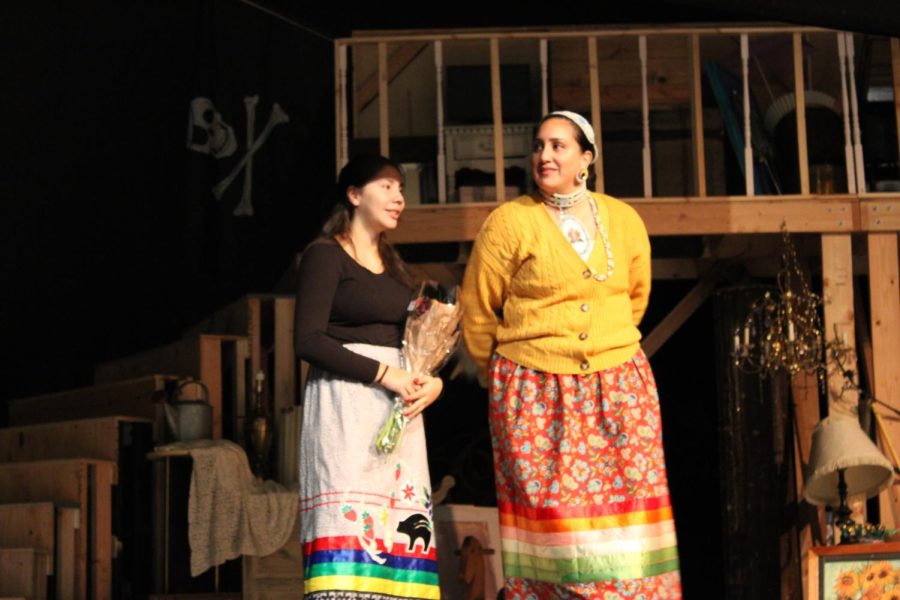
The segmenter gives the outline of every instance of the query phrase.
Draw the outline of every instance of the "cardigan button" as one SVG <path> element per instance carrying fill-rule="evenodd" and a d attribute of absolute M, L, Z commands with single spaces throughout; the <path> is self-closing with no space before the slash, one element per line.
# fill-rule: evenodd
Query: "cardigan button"
<path fill-rule="evenodd" d="M 589 308 L 589 304 L 585 303 L 581 305 L 580 308 L 582 312 L 588 312 Z"/>
<path fill-rule="evenodd" d="M 588 334 L 584 332 L 583 332 L 579 334 L 578 338 L 582 341 L 586 340 L 588 336 Z"/>
<path fill-rule="evenodd" d="M 592 275 L 592 274 L 591 270 L 588 269 L 583 272 L 583 276 L 585 279 L 589 279 Z"/>
<path fill-rule="evenodd" d="M 581 362 L 580 366 L 582 370 L 587 370 L 589 367 L 590 366 L 588 362 L 586 361 L 582 361 L 584 362 Z"/>

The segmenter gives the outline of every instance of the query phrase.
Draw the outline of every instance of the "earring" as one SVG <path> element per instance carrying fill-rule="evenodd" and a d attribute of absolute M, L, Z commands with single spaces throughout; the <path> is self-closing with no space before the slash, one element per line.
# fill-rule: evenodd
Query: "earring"
<path fill-rule="evenodd" d="M 584 168 L 578 173 L 576 177 L 579 182 L 583 182 L 587 180 L 589 172 L 587 168 Z"/>

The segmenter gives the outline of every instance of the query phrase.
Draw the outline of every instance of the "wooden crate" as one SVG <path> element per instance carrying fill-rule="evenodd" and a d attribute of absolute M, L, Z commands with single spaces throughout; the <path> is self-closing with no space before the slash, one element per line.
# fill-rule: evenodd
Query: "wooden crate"
<path fill-rule="evenodd" d="M 239 366 L 235 368 L 233 404 L 227 398 L 223 403 L 223 411 L 230 416 L 230 425 L 234 434 L 231 439 L 242 442 L 245 415 L 249 412 L 255 373 L 263 369 L 267 376 L 267 394 L 275 415 L 287 414 L 299 402 L 307 366 L 297 359 L 294 344 L 294 317 L 295 297 L 291 294 L 258 294 L 243 297 L 207 318 L 190 329 L 188 335 L 195 336 L 207 334 L 247 338 L 246 347 L 236 349 L 234 363 Z M 284 453 L 278 455 L 275 473 L 281 471 L 280 466 L 291 458 Z"/>
<path fill-rule="evenodd" d="M 130 443 L 130 429 L 136 423 L 152 424 L 149 419 L 120 416 L 112 416 L 90 419 L 14 427 L 0 430 L 0 463 L 69 458 L 87 458 L 114 461 L 118 462 L 124 435 L 124 443 Z"/>
<path fill-rule="evenodd" d="M 73 505 L 60 505 L 48 502 L 42 503 L 12 504 L 0 504 L 0 548 L 10 549 L 19 548 L 31 548 L 46 552 L 49 558 L 48 573 L 55 575 L 55 599 L 60 600 L 73 600 L 76 596 L 75 573 L 76 537 L 80 519 L 80 509 Z"/>
<path fill-rule="evenodd" d="M 44 395 L 10 400 L 8 405 L 10 426 L 20 426 L 119 415 L 149 419 L 157 423 L 162 423 L 161 406 L 153 400 L 164 398 L 180 378 L 166 375 L 152 375 L 131 380 L 102 385 L 90 386 L 67 391 Z"/>
<path fill-rule="evenodd" d="M 104 600 L 112 597 L 112 565 L 113 543 L 111 510 L 112 502 L 112 488 L 116 481 L 116 464 L 109 461 L 81 459 L 58 460 L 0 464 L 0 503 L 56 502 L 81 506 L 80 524 L 75 537 L 75 574 L 74 597 Z"/>
<path fill-rule="evenodd" d="M 194 336 L 163 346 L 151 349 L 131 356 L 100 364 L 95 367 L 95 382 L 102 384 L 160 373 L 196 378 L 203 382 L 209 390 L 209 400 L 213 410 L 213 439 L 220 439 L 222 435 L 223 375 L 223 346 L 241 341 L 242 336 L 201 334 Z"/>
<path fill-rule="evenodd" d="M 22 597 L 28 600 L 43 600 L 47 598 L 47 585 L 49 557 L 47 552 L 31 548 L 21 548 L 19 549 L 0 549 L 0 596 Z"/>
<path fill-rule="evenodd" d="M 243 556 L 243 596 L 245 600 L 299 600 L 303 598 L 303 560 L 299 528 L 300 519 L 298 517 L 293 531 L 287 543 L 275 553 L 265 557 Z"/>
<path fill-rule="evenodd" d="M 77 458 L 104 460 L 117 463 L 118 482 L 112 493 L 112 534 L 122 546 L 113 564 L 113 593 L 130 589 L 136 595 L 149 592 L 152 581 L 151 557 L 153 483 L 152 468 L 144 456 L 154 447 L 153 424 L 147 419 L 115 416 L 92 419 L 16 427 L 0 430 L 0 463 Z"/>
<path fill-rule="evenodd" d="M 269 375 L 269 392 L 274 395 L 276 410 L 296 403 L 299 399 L 299 363 L 296 359 L 293 341 L 295 296 L 286 294 L 255 294 L 243 297 L 200 322 L 189 330 L 189 335 L 211 334 L 220 335 L 246 336 L 250 342 L 249 355 L 250 363 L 247 375 L 251 386 L 253 374 L 262 369 Z"/>

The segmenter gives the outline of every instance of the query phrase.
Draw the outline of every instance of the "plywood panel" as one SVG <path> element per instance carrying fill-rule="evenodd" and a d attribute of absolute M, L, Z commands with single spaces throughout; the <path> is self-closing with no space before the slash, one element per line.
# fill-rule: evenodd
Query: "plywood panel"
<path fill-rule="evenodd" d="M 17 462 L 69 458 L 88 458 L 112 461 L 117 461 L 119 457 L 121 426 L 122 422 L 152 423 L 149 419 L 116 416 L 91 419 L 68 421 L 0 429 L 0 462 Z"/>
<path fill-rule="evenodd" d="M 46 599 L 47 595 L 47 583 L 49 554 L 43 551 L 29 548 L 23 549 L 0 549 L 0 596 L 20 596 L 30 600 Z"/>
<path fill-rule="evenodd" d="M 9 400 L 9 425 L 17 426 L 118 415 L 124 415 L 156 420 L 158 416 L 159 406 L 152 400 L 160 394 L 165 394 L 167 387 L 171 387 L 178 380 L 174 376 L 152 375 L 151 376 L 109 384 L 81 388 L 53 394 Z"/>
<path fill-rule="evenodd" d="M 265 600 L 270 599 L 289 600 L 300 600 L 303 596 L 303 560 L 300 542 L 299 519 L 296 520 L 294 530 L 285 546 L 274 553 L 266 557 L 245 556 L 243 560 L 243 597 L 247 600 Z"/>
<path fill-rule="evenodd" d="M 54 503 L 43 503 L 15 504 L 0 504 L 0 548 L 32 548 L 53 554 L 55 547 L 56 511 Z M 53 572 L 52 562 L 49 571 Z"/>
<path fill-rule="evenodd" d="M 67 503 L 88 508 L 81 513 L 82 519 L 76 537 L 75 567 L 76 579 L 74 587 L 76 598 L 87 598 L 89 578 L 94 598 L 106 599 L 110 597 L 111 589 L 112 533 L 111 510 L 111 488 L 116 478 L 116 464 L 108 461 L 70 459 L 61 460 L 0 464 L 0 503 L 58 502 Z"/>

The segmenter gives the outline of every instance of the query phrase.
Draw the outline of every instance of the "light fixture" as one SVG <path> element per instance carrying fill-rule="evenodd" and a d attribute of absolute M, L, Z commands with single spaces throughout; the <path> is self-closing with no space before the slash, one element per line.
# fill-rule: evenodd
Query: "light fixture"
<path fill-rule="evenodd" d="M 782 267 L 776 277 L 777 293 L 767 292 L 753 304 L 743 323 L 734 330 L 733 356 L 735 365 L 744 372 L 771 375 L 778 371 L 787 371 L 791 376 L 801 370 L 810 371 L 819 370 L 824 346 L 822 326 L 819 310 L 822 304 L 821 297 L 813 293 L 799 265 L 795 249 L 784 224 L 782 224 Z"/>
<path fill-rule="evenodd" d="M 863 431 L 855 418 L 843 415 L 831 415 L 818 423 L 813 433 L 812 444 L 803 495 L 811 504 L 837 506 L 837 517 L 836 526 L 841 527 L 852 524 L 846 500 L 849 495 L 864 494 L 868 498 L 876 495 L 890 484 L 893 476 L 893 466 Z"/>

